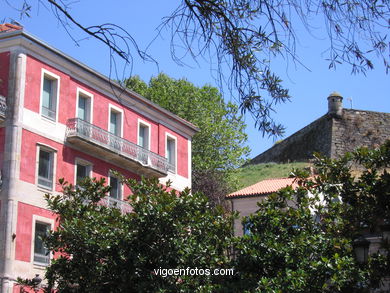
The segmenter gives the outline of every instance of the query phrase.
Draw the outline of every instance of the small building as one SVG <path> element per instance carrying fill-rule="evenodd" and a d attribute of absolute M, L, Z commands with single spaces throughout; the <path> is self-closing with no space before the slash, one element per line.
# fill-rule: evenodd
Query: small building
<path fill-rule="evenodd" d="M 292 186 L 292 188 L 296 188 L 298 185 L 294 181 L 295 178 L 274 178 L 272 179 L 266 179 L 261 181 L 257 183 L 227 195 L 226 198 L 230 203 L 232 211 L 239 212 L 239 218 L 234 220 L 234 232 L 236 236 L 241 236 L 245 233 L 242 223 L 243 217 L 249 216 L 251 214 L 255 213 L 258 209 L 257 203 L 265 199 L 269 195 L 278 191 L 283 188 L 288 186 Z"/>
<path fill-rule="evenodd" d="M 353 151 L 359 147 L 376 147 L 383 143 L 390 138 L 390 113 L 386 113 L 370 111 L 350 109 L 344 109 L 342 104 L 343 98 L 339 93 L 333 92 L 328 98 L 328 112 L 324 115 L 267 150 L 252 159 L 248 164 L 255 164 L 271 162 L 282 163 L 298 161 L 303 162 L 310 161 L 313 157 L 313 153 L 316 152 L 333 159 L 338 158 L 347 152 Z"/>
<path fill-rule="evenodd" d="M 0 27 L 0 162 L 1 176 L 0 201 L 0 293 L 17 292 L 14 282 L 17 277 L 32 278 L 37 274 L 44 275 L 45 268 L 51 261 L 40 236 L 56 226 L 56 216 L 47 209 L 44 195 L 62 192 L 57 179 L 62 178 L 73 184 L 85 177 L 105 178 L 112 190 L 105 200 L 107 205 L 115 205 L 124 211 L 130 209 L 124 198 L 129 194 L 128 186 L 123 186 L 111 171 L 118 171 L 127 177 L 138 179 L 142 176 L 159 178 L 162 184 L 171 179 L 173 189 L 180 190 L 191 186 L 191 140 L 198 128 L 136 93 L 125 89 L 108 78 L 28 33 L 20 26 L 3 23 Z"/>

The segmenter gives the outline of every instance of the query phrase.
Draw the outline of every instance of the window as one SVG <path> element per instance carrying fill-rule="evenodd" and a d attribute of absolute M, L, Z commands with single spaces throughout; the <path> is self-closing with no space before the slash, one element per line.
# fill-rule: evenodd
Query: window
<path fill-rule="evenodd" d="M 110 114 L 110 132 L 118 136 L 121 136 L 121 113 L 115 111 L 111 111 Z"/>
<path fill-rule="evenodd" d="M 149 126 L 141 123 L 139 125 L 139 130 L 138 145 L 146 149 L 149 149 Z"/>
<path fill-rule="evenodd" d="M 53 176 L 54 156 L 54 152 L 52 151 L 46 150 L 48 149 L 39 148 L 38 167 L 38 186 L 42 187 L 46 189 L 52 190 L 53 186 Z"/>
<path fill-rule="evenodd" d="M 47 236 L 51 226 L 50 224 L 40 222 L 36 222 L 35 225 L 34 246 L 34 263 L 37 263 L 43 265 L 49 265 L 50 261 L 50 255 L 48 249 L 44 246 L 43 239 Z"/>
<path fill-rule="evenodd" d="M 76 162 L 76 184 L 80 183 L 79 182 L 87 177 L 90 177 L 91 169 L 92 171 L 92 165 L 89 163 L 84 161 L 80 161 L 80 160 Z"/>
<path fill-rule="evenodd" d="M 246 235 L 250 235 L 251 233 L 251 228 L 253 227 L 253 223 L 249 220 L 248 220 L 244 223 L 243 224 L 243 234 Z"/>
<path fill-rule="evenodd" d="M 90 120 L 89 115 L 89 105 L 88 101 L 89 99 L 85 97 L 81 96 L 79 96 L 78 101 L 78 118 L 79 118 L 83 120 L 88 121 Z"/>
<path fill-rule="evenodd" d="M 88 177 L 87 166 L 79 164 L 77 164 L 76 177 L 77 181 L 82 180 L 87 177 Z"/>
<path fill-rule="evenodd" d="M 175 172 L 176 170 L 176 142 L 175 138 L 174 138 L 167 136 L 166 152 L 166 156 L 168 161 L 168 170 L 172 172 Z"/>
<path fill-rule="evenodd" d="M 121 185 L 119 180 L 117 177 L 110 175 L 109 180 L 111 189 L 110 190 L 110 197 L 113 198 L 120 200 L 122 196 L 121 191 Z"/>
<path fill-rule="evenodd" d="M 121 137 L 122 133 L 122 113 L 118 111 L 112 109 L 110 110 L 109 125 L 109 132 L 115 135 L 115 136 L 110 135 L 109 138 L 109 142 L 110 146 L 114 148 L 116 150 L 121 150 L 121 140 L 117 137 Z"/>
<path fill-rule="evenodd" d="M 81 119 L 88 122 L 91 122 L 92 118 L 92 95 L 85 91 L 81 89 L 76 90 L 78 94 L 77 109 L 77 118 Z"/>
<path fill-rule="evenodd" d="M 44 72 L 43 75 L 42 87 L 41 110 L 41 115 L 44 117 L 54 121 L 56 120 L 57 99 L 58 91 L 58 78 L 48 74 L 49 73 Z"/>
<path fill-rule="evenodd" d="M 139 120 L 138 123 L 138 145 L 142 147 L 144 150 L 141 149 L 139 150 L 138 155 L 138 159 L 143 165 L 147 165 L 150 163 L 149 156 L 149 152 L 145 150 L 149 150 L 150 146 L 150 124 L 147 123 Z"/>

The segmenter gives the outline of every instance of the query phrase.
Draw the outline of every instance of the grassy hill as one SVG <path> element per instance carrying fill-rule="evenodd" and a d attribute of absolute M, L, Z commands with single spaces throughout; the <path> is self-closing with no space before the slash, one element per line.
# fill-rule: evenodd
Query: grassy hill
<path fill-rule="evenodd" d="M 288 177 L 290 175 L 292 168 L 303 168 L 308 166 L 311 164 L 304 162 L 295 162 L 293 163 L 280 164 L 270 163 L 266 163 L 254 165 L 250 165 L 240 168 L 237 175 L 241 188 L 248 186 L 265 179 L 274 178 Z"/>

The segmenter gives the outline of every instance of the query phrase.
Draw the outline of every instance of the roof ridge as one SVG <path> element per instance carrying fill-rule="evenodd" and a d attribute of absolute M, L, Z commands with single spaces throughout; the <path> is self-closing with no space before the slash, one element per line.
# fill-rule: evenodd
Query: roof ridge
<path fill-rule="evenodd" d="M 280 178 L 274 178 L 264 179 L 256 183 L 231 193 L 226 196 L 228 198 L 243 196 L 253 195 L 257 194 L 258 195 L 266 194 L 275 192 L 284 187 L 289 186 L 296 185 L 295 180 L 295 178 L 291 177 L 282 177 Z"/>
<path fill-rule="evenodd" d="M 274 178 L 267 178 L 260 181 L 258 183 L 262 181 L 269 180 L 273 180 L 288 179 L 293 179 L 293 177 L 278 177 Z"/>
<path fill-rule="evenodd" d="M 1 24 L 0 25 L 0 32 L 14 31 L 17 30 L 23 30 L 23 27 L 22 26 L 10 23 L 3 23 Z"/>

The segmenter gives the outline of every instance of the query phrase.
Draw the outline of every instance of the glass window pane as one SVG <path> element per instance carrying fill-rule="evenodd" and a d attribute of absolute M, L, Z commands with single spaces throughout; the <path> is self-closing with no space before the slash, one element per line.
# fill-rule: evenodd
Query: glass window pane
<path fill-rule="evenodd" d="M 41 111 L 42 115 L 53 120 L 55 120 L 56 116 L 56 92 L 55 94 L 56 88 L 56 83 L 57 81 L 46 77 L 45 76 L 43 80 L 42 99 L 42 104 Z"/>
<path fill-rule="evenodd" d="M 44 107 L 48 109 L 52 109 L 52 96 L 53 90 L 52 92 L 53 86 L 53 80 L 47 79 L 49 78 L 44 78 L 43 85 L 43 92 L 42 103 L 43 107 Z"/>
<path fill-rule="evenodd" d="M 38 175 L 41 177 L 48 179 L 50 179 L 51 167 L 51 156 L 50 152 L 44 151 L 45 150 L 40 150 L 39 157 L 39 166 Z"/>
<path fill-rule="evenodd" d="M 251 233 L 251 227 L 254 225 L 249 221 L 243 224 L 243 234 L 246 235 L 250 235 Z"/>
<path fill-rule="evenodd" d="M 140 126 L 139 131 L 139 144 L 140 146 L 144 146 L 144 127 Z"/>
<path fill-rule="evenodd" d="M 119 135 L 118 118 L 118 114 L 113 112 L 111 112 L 110 117 L 110 132 L 116 135 Z"/>
<path fill-rule="evenodd" d="M 149 134 L 148 132 L 149 128 L 147 126 L 141 125 L 139 127 L 139 145 L 146 149 L 149 149 L 149 140 L 148 136 Z"/>
<path fill-rule="evenodd" d="M 88 121 L 87 112 L 87 99 L 83 97 L 79 96 L 78 111 L 78 118 L 82 119 L 86 121 Z"/>
<path fill-rule="evenodd" d="M 171 143 L 172 145 L 171 140 L 168 140 L 167 143 L 167 155 L 168 161 L 170 164 L 172 155 Z"/>
<path fill-rule="evenodd" d="M 110 193 L 110 197 L 117 199 L 120 199 L 120 188 L 118 179 L 116 177 L 110 176 L 110 187 L 111 185 Z"/>
<path fill-rule="evenodd" d="M 79 164 L 77 164 L 76 176 L 76 180 L 78 183 L 78 181 L 83 179 L 88 176 L 88 166 Z"/>
<path fill-rule="evenodd" d="M 39 153 L 38 172 L 38 185 L 45 188 L 50 189 L 54 188 L 53 187 L 53 153 L 40 149 Z"/>
<path fill-rule="evenodd" d="M 40 223 L 36 222 L 35 226 L 34 247 L 34 261 L 37 262 L 45 264 L 49 264 L 49 262 L 50 258 L 48 249 L 44 246 L 43 238 L 48 234 L 50 228 L 49 224 Z"/>
<path fill-rule="evenodd" d="M 167 158 L 169 163 L 174 165 L 175 163 L 175 141 L 171 139 L 168 139 L 167 142 Z"/>

